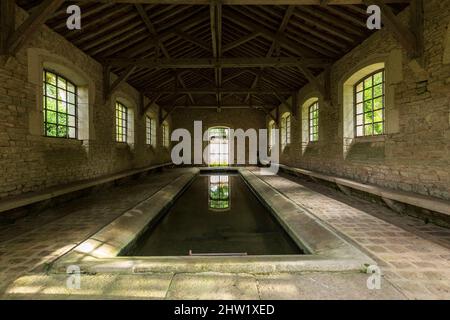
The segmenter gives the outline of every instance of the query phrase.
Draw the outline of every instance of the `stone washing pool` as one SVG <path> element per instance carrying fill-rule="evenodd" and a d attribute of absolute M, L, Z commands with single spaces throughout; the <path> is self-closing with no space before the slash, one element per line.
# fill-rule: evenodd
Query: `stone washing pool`
<path fill-rule="evenodd" d="M 251 191 L 238 173 L 207 173 L 198 175 L 189 187 L 166 213 L 150 228 L 141 236 L 136 245 L 131 251 L 127 252 L 127 256 L 179 256 L 188 255 L 201 256 L 278 255 L 301 254 L 303 250 L 299 248 L 273 216 L 261 203 Z"/>

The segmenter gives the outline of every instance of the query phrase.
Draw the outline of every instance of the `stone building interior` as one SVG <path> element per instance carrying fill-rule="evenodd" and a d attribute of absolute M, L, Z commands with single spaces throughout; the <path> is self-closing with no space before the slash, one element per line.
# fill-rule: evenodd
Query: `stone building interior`
<path fill-rule="evenodd" d="M 450 0 L 0 0 L 0 299 L 128 299 L 327 300 L 450 300 Z"/>

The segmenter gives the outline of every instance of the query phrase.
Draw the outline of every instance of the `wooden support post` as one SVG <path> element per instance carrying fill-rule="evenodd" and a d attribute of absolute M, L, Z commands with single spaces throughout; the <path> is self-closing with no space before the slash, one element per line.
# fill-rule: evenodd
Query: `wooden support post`
<path fill-rule="evenodd" d="M 294 91 L 292 94 L 292 115 L 297 118 L 299 106 L 298 105 L 298 92 Z"/>
<path fill-rule="evenodd" d="M 104 64 L 103 67 L 103 96 L 105 101 L 109 100 L 110 84 L 111 70 L 111 66 L 109 65 Z"/>
<path fill-rule="evenodd" d="M 324 99 L 325 99 L 325 95 L 326 95 L 324 87 L 316 78 L 310 70 L 305 66 L 301 64 L 297 66 L 299 67 L 298 68 L 303 74 L 314 88 L 319 92 Z"/>
<path fill-rule="evenodd" d="M 14 31 L 15 25 L 15 0 L 1 0 L 0 3 L 0 55 L 8 55 L 8 40 Z"/>
<path fill-rule="evenodd" d="M 161 96 L 161 94 L 158 94 L 153 98 L 146 104 L 142 110 L 142 115 L 144 115 L 151 107 Z"/>
<path fill-rule="evenodd" d="M 329 67 L 327 67 L 324 72 L 324 87 L 323 85 L 324 90 L 324 94 L 323 98 L 325 102 L 330 102 L 331 104 L 331 68 Z"/>
<path fill-rule="evenodd" d="M 280 103 L 287 107 L 290 112 L 293 113 L 293 108 L 291 104 L 285 99 L 282 97 L 276 92 L 274 92 L 275 97 L 280 101 Z"/>
<path fill-rule="evenodd" d="M 143 114 L 143 112 L 145 105 L 145 96 L 141 91 L 140 93 L 140 99 L 139 103 L 138 110 L 137 114 Z"/>
<path fill-rule="evenodd" d="M 414 58 L 417 57 L 419 46 L 418 41 L 415 34 L 408 27 L 403 25 L 402 23 L 387 4 L 381 0 L 364 0 L 365 5 L 370 5 L 374 4 L 380 7 L 382 15 L 382 20 L 383 24 L 389 28 L 393 33 L 396 38 L 407 52 L 408 52 L 409 56 Z"/>
<path fill-rule="evenodd" d="M 424 7 L 423 0 L 411 0 L 410 8 L 411 14 L 411 22 L 410 20 L 411 29 L 416 41 L 416 49 L 414 53 L 413 58 L 422 58 L 424 51 Z M 420 63 L 423 64 L 423 61 Z"/>
<path fill-rule="evenodd" d="M 278 105 L 276 108 L 276 114 L 275 118 L 276 116 L 276 121 L 277 127 L 279 127 L 280 123 L 279 124 L 280 120 L 280 109 Z"/>
<path fill-rule="evenodd" d="M 109 99 L 122 83 L 126 82 L 126 81 L 131 74 L 133 73 L 136 68 L 135 66 L 129 66 L 122 75 L 117 78 L 112 85 L 109 86 L 106 96 L 106 100 Z"/>
<path fill-rule="evenodd" d="M 11 55 L 15 55 L 40 28 L 45 22 L 64 2 L 64 0 L 44 0 L 30 15 L 14 32 L 9 38 L 7 44 L 7 53 Z M 2 2 L 5 0 L 1 0 Z"/>

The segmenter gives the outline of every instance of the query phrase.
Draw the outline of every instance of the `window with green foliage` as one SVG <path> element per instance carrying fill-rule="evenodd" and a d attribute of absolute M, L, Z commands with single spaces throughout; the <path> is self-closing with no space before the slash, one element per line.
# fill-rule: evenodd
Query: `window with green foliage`
<path fill-rule="evenodd" d="M 44 125 L 45 135 L 49 137 L 55 137 L 72 139 L 76 139 L 78 134 L 77 93 L 77 88 L 74 84 L 63 77 L 53 72 L 44 69 L 43 76 L 43 97 Z"/>
<path fill-rule="evenodd" d="M 385 131 L 385 70 L 380 70 L 371 74 L 363 79 L 355 85 L 355 133 L 357 137 L 382 135 Z"/>
<path fill-rule="evenodd" d="M 309 141 L 312 142 L 317 142 L 319 139 L 319 104 L 320 103 L 316 102 L 309 107 Z"/>
<path fill-rule="evenodd" d="M 283 116 L 281 120 L 281 144 L 283 148 L 290 144 L 291 142 L 291 115 L 288 113 Z"/>
<path fill-rule="evenodd" d="M 167 123 L 163 123 L 162 127 L 162 131 L 163 145 L 165 148 L 169 148 L 170 144 L 170 138 L 169 125 Z"/>
<path fill-rule="evenodd" d="M 269 124 L 269 149 L 272 149 L 275 144 L 276 141 L 275 140 L 276 136 L 275 135 L 276 126 L 275 121 L 271 121 Z"/>
<path fill-rule="evenodd" d="M 209 177 L 209 208 L 216 210 L 226 210 L 230 208 L 230 191 L 229 176 L 214 175 Z"/>
<path fill-rule="evenodd" d="M 151 145 L 151 146 L 155 147 L 156 143 L 156 126 L 155 119 L 151 118 L 147 116 L 146 119 L 146 141 L 147 145 Z"/>
<path fill-rule="evenodd" d="M 127 142 L 128 119 L 128 108 L 120 102 L 116 102 L 116 109 L 115 107 L 116 113 L 116 141 L 119 142 Z"/>
<path fill-rule="evenodd" d="M 221 127 L 214 127 L 208 129 L 209 148 L 209 166 L 225 166 L 229 165 L 229 138 L 230 132 L 229 128 Z"/>

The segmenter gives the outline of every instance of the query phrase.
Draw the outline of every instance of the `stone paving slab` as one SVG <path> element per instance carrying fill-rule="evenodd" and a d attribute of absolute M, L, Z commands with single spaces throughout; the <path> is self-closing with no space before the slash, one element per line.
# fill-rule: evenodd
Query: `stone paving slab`
<path fill-rule="evenodd" d="M 105 274 L 89 275 L 81 275 L 79 289 L 69 289 L 66 284 L 69 276 L 61 274 L 54 274 L 50 275 L 40 274 L 28 274 L 19 278 L 11 284 L 1 298 L 6 299 L 24 299 L 32 297 L 35 299 L 165 299 L 173 276 L 170 272 L 165 274 L 139 275 Z"/>
<path fill-rule="evenodd" d="M 136 204 L 149 197 L 181 174 L 183 168 L 153 175 L 67 203 L 22 220 L 13 225 L 0 226 L 0 294 L 9 289 L 10 294 L 1 298 L 27 299 L 34 298 L 44 299 L 61 298 L 77 299 L 88 298 L 94 299 L 135 298 L 208 298 L 277 299 L 342 298 L 393 299 L 450 299 L 450 230 L 426 224 L 417 219 L 399 216 L 388 209 L 376 204 L 343 195 L 336 191 L 314 183 L 288 179 L 282 176 L 260 177 L 265 181 L 332 227 L 369 254 L 379 263 L 384 274 L 383 289 L 379 292 L 368 292 L 364 285 L 368 275 L 354 273 L 350 275 L 339 273 L 264 275 L 238 274 L 174 274 L 139 274 L 135 275 L 111 274 L 84 276 L 85 293 L 69 294 L 64 291 L 66 275 L 46 275 L 44 271 L 47 264 L 71 249 Z M 324 286 L 329 290 L 321 290 Z"/>
<path fill-rule="evenodd" d="M 380 289 L 368 289 L 367 285 L 368 275 L 360 273 L 306 273 L 301 275 L 293 274 L 274 275 L 266 276 L 257 276 L 259 292 L 261 299 L 266 300 L 335 300 L 336 298 L 344 300 L 403 300 L 407 298 L 390 283 L 382 279 Z"/>
<path fill-rule="evenodd" d="M 187 170 L 183 169 L 175 169 L 147 176 L 137 180 L 132 180 L 122 185 L 100 191 L 90 195 L 46 210 L 35 216 L 31 216 L 14 224 L 0 226 L 2 237 L 0 245 L 0 291 L 23 274 L 37 268 L 45 269 L 46 265 L 70 250 L 122 214 L 140 202 L 146 199 L 171 182 Z"/>
<path fill-rule="evenodd" d="M 167 297 L 169 299 L 184 299 L 203 300 L 207 299 L 218 300 L 251 300 L 260 299 L 258 292 L 257 282 L 255 277 L 251 275 L 239 274 L 207 273 L 201 274 L 176 274 L 173 279 Z"/>
<path fill-rule="evenodd" d="M 432 225 L 426 225 L 426 235 L 422 229 L 423 225 L 414 218 L 394 216 L 393 212 L 383 206 L 340 194 L 336 191 L 318 184 L 283 176 L 259 176 L 266 182 L 329 225 L 366 252 L 376 260 L 387 280 L 397 287 L 410 299 L 450 299 L 450 259 L 449 238 L 441 236 L 450 231 L 444 228 Z"/>
<path fill-rule="evenodd" d="M 215 300 L 305 300 L 315 299 L 320 300 L 337 299 L 368 300 L 393 299 L 398 300 L 405 299 L 404 295 L 386 281 L 382 281 L 381 289 L 369 290 L 366 283 L 368 275 L 360 273 L 339 273 L 322 272 L 318 273 L 281 274 L 265 275 L 213 273 L 149 274 L 142 275 L 138 274 L 131 275 L 113 274 L 81 275 L 80 289 L 68 289 L 66 283 L 69 275 L 59 274 L 27 274 L 14 281 L 0 298 L 5 299 L 25 299 L 31 297 L 35 299 L 171 299 L 183 300 L 187 299 L 198 300 L 208 299 Z"/>

